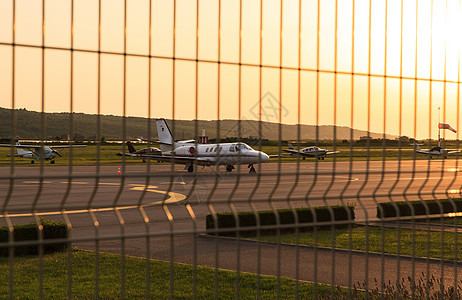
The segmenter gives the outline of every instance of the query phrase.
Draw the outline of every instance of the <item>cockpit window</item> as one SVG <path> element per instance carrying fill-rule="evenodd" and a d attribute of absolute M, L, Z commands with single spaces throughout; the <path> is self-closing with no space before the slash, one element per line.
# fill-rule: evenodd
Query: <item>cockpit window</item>
<path fill-rule="evenodd" d="M 237 151 L 242 150 L 252 150 L 252 148 L 247 145 L 243 143 L 238 144 L 236 145 L 236 149 Z"/>
<path fill-rule="evenodd" d="M 235 152 L 235 146 L 233 145 L 231 145 L 229 149 L 230 152 Z"/>

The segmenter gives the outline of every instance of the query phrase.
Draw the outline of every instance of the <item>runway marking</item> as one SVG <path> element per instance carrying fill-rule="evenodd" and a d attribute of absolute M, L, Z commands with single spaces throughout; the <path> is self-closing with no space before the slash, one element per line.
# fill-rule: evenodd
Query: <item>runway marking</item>
<path fill-rule="evenodd" d="M 187 184 L 183 181 L 179 182 L 181 181 L 176 181 L 170 182 L 169 181 L 165 182 L 158 183 L 159 185 L 162 184 L 172 184 L 170 183 L 176 184 L 180 184 L 185 185 Z"/>
<path fill-rule="evenodd" d="M 44 216 L 57 215 L 64 213 L 69 214 L 88 213 L 89 211 L 96 212 L 102 212 L 109 211 L 122 210 L 135 209 L 141 207 L 145 208 L 146 207 L 158 206 L 166 204 L 171 204 L 175 203 L 180 202 L 186 199 L 186 195 L 174 192 L 169 192 L 161 190 L 156 190 L 157 186 L 136 185 L 130 189 L 134 190 L 143 191 L 145 190 L 149 192 L 153 192 L 167 195 L 170 197 L 165 200 L 153 202 L 141 205 L 120 206 L 116 207 L 108 207 L 102 208 L 73 210 L 69 210 L 50 212 L 44 212 L 36 213 L 36 215 Z M 35 215 L 32 213 L 25 213 L 21 214 L 8 214 L 8 217 L 29 217 Z M 1 214 L 0 218 L 5 217 L 5 215 Z"/>
<path fill-rule="evenodd" d="M 64 184 L 70 184 L 68 183 L 75 184 L 82 184 L 80 185 L 90 184 L 87 182 L 82 182 L 72 181 L 68 182 L 70 181 L 67 181 L 63 182 L 60 183 Z"/>
<path fill-rule="evenodd" d="M 135 186 L 130 189 L 133 190 L 143 191 L 145 190 L 149 192 L 152 192 L 164 194 L 170 196 L 170 198 L 163 201 L 161 201 L 153 202 L 145 206 L 151 206 L 165 204 L 170 204 L 182 201 L 186 199 L 186 196 L 182 194 L 170 191 L 170 192 L 165 191 L 161 190 L 156 190 L 157 186 L 147 185 L 149 186 L 143 185 L 139 185 L 131 184 Z"/>
<path fill-rule="evenodd" d="M 461 193 L 461 190 L 459 189 L 450 189 L 452 190 L 448 190 L 447 192 L 453 194 L 457 194 Z"/>
<path fill-rule="evenodd" d="M 52 182 L 50 181 L 41 181 L 43 182 L 37 181 L 23 181 L 23 183 L 36 184 L 40 184 L 40 183 L 44 184 L 48 184 Z"/>
<path fill-rule="evenodd" d="M 116 186 L 120 186 L 120 183 L 108 183 L 100 182 L 97 184 L 101 185 L 105 185 Z"/>

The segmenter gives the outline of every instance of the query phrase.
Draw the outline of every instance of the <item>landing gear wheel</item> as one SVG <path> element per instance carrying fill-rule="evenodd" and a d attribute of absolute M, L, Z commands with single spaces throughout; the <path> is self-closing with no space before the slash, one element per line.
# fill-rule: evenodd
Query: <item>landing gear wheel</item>
<path fill-rule="evenodd" d="M 307 157 L 303 156 L 303 160 L 307 159 L 305 158 Z"/>
<path fill-rule="evenodd" d="M 323 160 L 326 158 L 324 157 L 320 158 Z"/>
<path fill-rule="evenodd" d="M 32 160 L 31 163 L 32 164 L 34 164 L 36 162 Z"/>
<path fill-rule="evenodd" d="M 188 168 L 188 172 L 193 172 L 194 170 L 193 164 L 192 166 L 191 164 Z"/>
<path fill-rule="evenodd" d="M 142 163 L 146 163 L 146 159 L 141 160 L 144 162 Z"/>
<path fill-rule="evenodd" d="M 228 172 L 232 172 L 232 171 L 234 168 L 234 166 L 232 165 L 227 165 L 226 168 L 227 173 Z"/>
<path fill-rule="evenodd" d="M 253 164 L 248 166 L 250 167 L 249 173 L 251 174 L 255 174 L 256 172 L 255 168 L 254 168 Z"/>
<path fill-rule="evenodd" d="M 51 164 L 55 164 L 55 161 L 53 160 L 50 161 Z"/>

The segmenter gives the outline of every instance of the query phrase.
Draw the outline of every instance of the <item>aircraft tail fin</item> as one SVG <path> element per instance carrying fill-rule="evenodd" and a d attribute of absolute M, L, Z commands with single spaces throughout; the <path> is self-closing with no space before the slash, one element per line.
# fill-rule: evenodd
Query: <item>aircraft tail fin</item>
<path fill-rule="evenodd" d="M 22 148 L 19 148 L 18 146 L 17 151 L 17 156 L 21 156 L 27 153 L 29 153 Z M 16 142 L 16 145 L 20 145 L 19 141 L 17 144 Z"/>
<path fill-rule="evenodd" d="M 421 149 L 418 144 L 414 142 L 414 150 L 417 151 L 421 151 Z"/>
<path fill-rule="evenodd" d="M 290 149 L 294 149 L 293 145 L 290 143 L 288 143 L 288 148 Z"/>
<path fill-rule="evenodd" d="M 130 141 L 126 141 L 128 142 L 126 143 L 129 151 L 129 153 L 133 153 L 137 151 L 136 150 Z"/>
<path fill-rule="evenodd" d="M 164 152 L 172 151 L 172 149 L 174 145 L 174 140 L 171 132 L 165 120 L 166 119 L 156 119 L 156 123 L 158 135 L 161 151 Z"/>

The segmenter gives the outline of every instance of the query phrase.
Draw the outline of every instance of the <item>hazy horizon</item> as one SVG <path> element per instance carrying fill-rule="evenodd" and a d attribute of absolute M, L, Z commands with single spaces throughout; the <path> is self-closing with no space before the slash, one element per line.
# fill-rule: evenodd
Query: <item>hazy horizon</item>
<path fill-rule="evenodd" d="M 404 1 L 402 10 L 400 2 L 388 1 L 387 11 L 384 1 L 288 1 L 264 0 L 261 14 L 259 1 L 240 2 L 207 0 L 193 1 L 102 0 L 100 39 L 98 28 L 98 2 L 87 0 L 76 1 L 71 11 L 71 1 L 49 0 L 45 2 L 45 22 L 42 22 L 42 1 L 18 0 L 15 7 L 15 27 L 13 27 L 12 1 L 0 2 L 0 62 L 4 67 L 0 69 L 0 106 L 50 112 L 69 111 L 95 114 L 147 116 L 181 119 L 247 119 L 296 124 L 345 126 L 375 132 L 419 138 L 436 138 L 438 119 L 459 130 L 460 120 L 460 41 L 457 29 L 462 27 L 461 7 L 458 1 L 449 0 L 443 5 L 432 5 L 433 1 Z M 442 137 L 459 138 L 459 134 L 443 131 Z M 152 35 L 150 31 L 149 6 L 150 2 Z M 149 60 L 151 64 L 151 80 L 149 84 Z M 101 67 L 98 78 L 98 60 Z M 13 96 L 13 70 L 15 75 Z"/>

